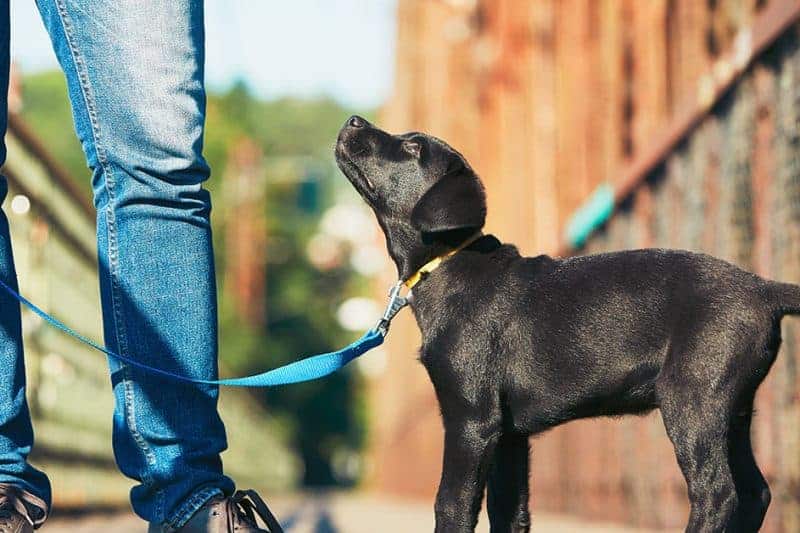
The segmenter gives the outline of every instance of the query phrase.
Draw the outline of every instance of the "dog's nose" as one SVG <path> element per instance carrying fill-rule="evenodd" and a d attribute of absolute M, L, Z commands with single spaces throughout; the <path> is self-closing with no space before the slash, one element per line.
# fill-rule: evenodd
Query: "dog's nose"
<path fill-rule="evenodd" d="M 348 125 L 353 128 L 362 128 L 367 125 L 367 121 L 361 117 L 356 115 L 352 115 L 347 122 Z"/>

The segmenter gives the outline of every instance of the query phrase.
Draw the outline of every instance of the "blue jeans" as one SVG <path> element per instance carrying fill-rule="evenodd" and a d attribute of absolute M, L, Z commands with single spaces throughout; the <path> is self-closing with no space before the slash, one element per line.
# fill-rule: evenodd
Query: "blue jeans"
<path fill-rule="evenodd" d="M 208 192 L 201 187 L 210 174 L 202 153 L 205 106 L 203 1 L 191 0 L 38 0 L 38 6 L 67 80 L 76 130 L 90 168 L 96 209 L 99 270 L 105 342 L 113 350 L 154 366 L 197 378 L 217 377 L 217 313 Z M 116 401 L 113 419 L 113 448 L 121 472 L 139 482 L 131 491 L 132 508 L 145 520 L 179 527 L 211 497 L 233 492 L 233 482 L 223 475 L 220 454 L 226 447 L 225 430 L 217 411 L 218 388 L 166 381 L 112 360 L 109 368 Z M 19 307 L 0 293 L 0 468 L 0 482 L 11 482 L 50 502 L 50 489 L 46 476 L 29 465 L 26 459 L 32 445 L 32 430 L 25 398 Z M 8 80 L 8 1 L 0 0 L 0 91 L 6 95 Z M 6 217 L 0 211 L 0 275 L 5 282 L 16 285 Z M 6 128 L 6 105 L 1 106 L 0 135 Z M 0 202 L 7 192 L 4 178 L 0 178 Z M 0 163 L 6 160 L 3 146 Z"/>

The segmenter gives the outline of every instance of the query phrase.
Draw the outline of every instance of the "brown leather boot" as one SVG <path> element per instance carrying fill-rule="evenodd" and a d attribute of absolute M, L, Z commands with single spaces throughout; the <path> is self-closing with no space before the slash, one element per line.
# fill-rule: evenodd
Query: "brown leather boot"
<path fill-rule="evenodd" d="M 183 527 L 176 529 L 165 526 L 150 525 L 147 533 L 284 533 L 277 520 L 257 493 L 251 489 L 246 491 L 238 491 L 230 498 L 217 497 L 211 500 L 198 510 L 195 514 Z M 263 529 L 258 526 L 257 517 L 261 519 L 267 529 Z"/>
<path fill-rule="evenodd" d="M 36 528 L 40 527 L 47 517 L 47 506 L 44 501 L 30 493 L 10 484 L 0 483 L 0 533 L 32 533 Z"/>

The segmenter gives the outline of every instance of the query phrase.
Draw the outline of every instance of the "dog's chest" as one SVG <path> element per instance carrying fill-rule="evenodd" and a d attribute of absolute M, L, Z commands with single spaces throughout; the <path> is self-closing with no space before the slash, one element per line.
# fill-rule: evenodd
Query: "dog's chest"
<path fill-rule="evenodd" d="M 420 361 L 424 366 L 432 382 L 444 414 L 476 409 L 479 413 L 487 413 L 496 407 L 503 367 L 497 355 L 492 349 L 492 342 L 487 330 L 478 326 L 473 320 L 465 323 L 448 322 L 437 328 L 423 328 L 423 342 L 420 352 Z"/>

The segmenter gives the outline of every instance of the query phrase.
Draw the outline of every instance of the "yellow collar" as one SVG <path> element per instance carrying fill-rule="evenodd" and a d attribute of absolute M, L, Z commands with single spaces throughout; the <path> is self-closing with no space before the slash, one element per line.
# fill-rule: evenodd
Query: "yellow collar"
<path fill-rule="evenodd" d="M 403 282 L 409 291 L 425 276 L 429 274 L 436 269 L 447 259 L 451 257 L 471 244 L 481 237 L 482 233 L 478 232 L 456 248 L 448 252 L 433 259 L 424 265 L 419 269 L 410 277 Z"/>

